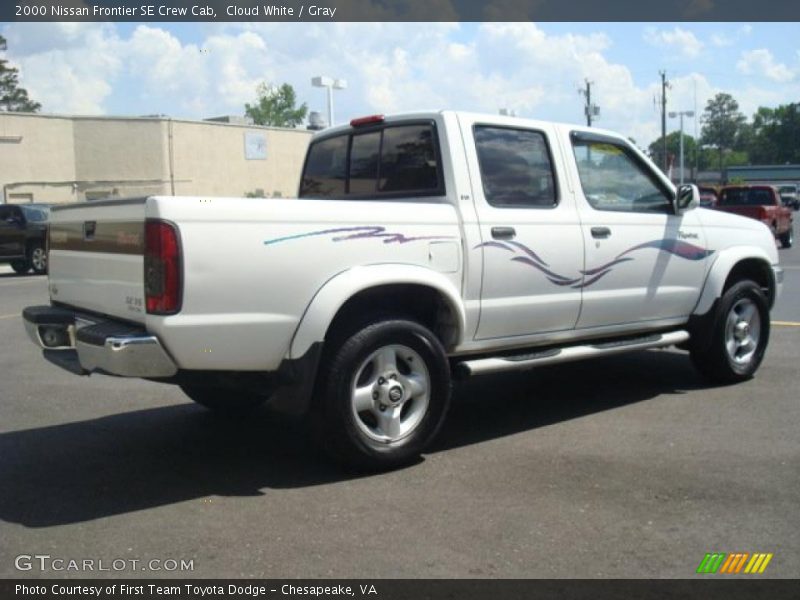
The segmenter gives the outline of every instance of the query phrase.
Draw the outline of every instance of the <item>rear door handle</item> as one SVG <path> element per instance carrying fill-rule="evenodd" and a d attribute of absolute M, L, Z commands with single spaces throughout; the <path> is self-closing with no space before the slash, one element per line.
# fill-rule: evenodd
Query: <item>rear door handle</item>
<path fill-rule="evenodd" d="M 514 227 L 493 227 L 491 230 L 492 237 L 495 239 L 513 239 L 516 234 Z"/>
<path fill-rule="evenodd" d="M 591 227 L 591 234 L 593 238 L 600 239 L 604 239 L 610 237 L 612 231 L 607 227 Z"/>

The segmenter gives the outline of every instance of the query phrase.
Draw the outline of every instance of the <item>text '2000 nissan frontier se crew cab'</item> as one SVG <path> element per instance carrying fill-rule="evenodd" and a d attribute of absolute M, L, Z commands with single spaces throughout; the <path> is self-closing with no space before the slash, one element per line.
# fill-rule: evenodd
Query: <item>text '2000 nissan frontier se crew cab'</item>
<path fill-rule="evenodd" d="M 434 437 L 449 409 L 451 378 L 520 369 L 642 349 L 675 346 L 688 350 L 697 369 L 714 381 L 735 382 L 752 376 L 762 361 L 769 336 L 769 313 L 782 283 L 773 233 L 759 221 L 699 208 L 696 186 L 675 187 L 640 151 L 619 134 L 563 124 L 444 111 L 364 118 L 316 134 L 309 146 L 297 199 L 154 197 L 96 202 L 53 209 L 49 237 L 49 305 L 24 309 L 27 332 L 53 362 L 81 374 L 95 372 L 175 383 L 193 400 L 216 411 L 245 411 L 267 400 L 276 408 L 308 415 L 325 447 L 348 463 L 368 468 L 390 468 L 418 456 Z"/>

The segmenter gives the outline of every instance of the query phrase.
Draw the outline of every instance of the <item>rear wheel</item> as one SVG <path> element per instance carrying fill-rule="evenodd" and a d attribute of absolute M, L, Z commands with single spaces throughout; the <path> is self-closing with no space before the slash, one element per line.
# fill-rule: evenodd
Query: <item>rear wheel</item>
<path fill-rule="evenodd" d="M 45 274 L 47 270 L 47 255 L 44 246 L 37 243 L 30 247 L 28 255 L 28 261 L 35 274 Z"/>
<path fill-rule="evenodd" d="M 783 248 L 791 248 L 793 245 L 793 226 L 790 226 L 787 232 L 786 232 L 779 237 L 779 239 Z"/>
<path fill-rule="evenodd" d="M 692 344 L 690 351 L 691 359 L 698 370 L 709 379 L 721 383 L 733 383 L 750 378 L 759 367 L 763 359 L 769 337 L 770 325 L 767 302 L 761 289 L 754 281 L 745 280 L 736 283 L 725 292 L 719 302 L 715 313 L 708 316 L 712 320 L 707 330 L 709 337 L 705 344 L 702 339 Z"/>
<path fill-rule="evenodd" d="M 23 274 L 27 273 L 30 269 L 30 264 L 28 260 L 16 260 L 9 263 L 14 271 L 19 274 Z"/>
<path fill-rule="evenodd" d="M 220 415 L 231 416 L 242 416 L 250 413 L 267 401 L 269 394 L 262 395 L 247 391 L 238 390 L 233 388 L 199 385 L 179 385 L 182 391 L 195 402 Z"/>
<path fill-rule="evenodd" d="M 381 470 L 397 467 L 416 459 L 436 435 L 448 410 L 450 398 L 450 378 L 449 365 L 442 345 L 433 333 L 425 327 L 413 321 L 389 318 L 374 321 L 361 328 L 355 328 L 335 341 L 322 367 L 316 404 L 312 418 L 324 445 L 332 454 L 349 465 L 360 469 Z"/>

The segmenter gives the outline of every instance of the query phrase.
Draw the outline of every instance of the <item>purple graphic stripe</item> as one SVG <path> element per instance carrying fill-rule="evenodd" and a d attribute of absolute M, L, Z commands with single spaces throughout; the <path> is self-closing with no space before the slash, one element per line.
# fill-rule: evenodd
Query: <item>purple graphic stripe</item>
<path fill-rule="evenodd" d="M 674 238 L 649 241 L 632 247 L 619 254 L 614 260 L 595 268 L 579 271 L 585 278 L 572 279 L 554 272 L 544 267 L 549 266 L 532 250 L 520 242 L 509 242 L 505 243 L 492 241 L 479 244 L 475 249 L 483 247 L 494 247 L 514 251 L 514 247 L 524 252 L 528 256 L 515 256 L 510 259 L 515 262 L 519 262 L 535 268 L 545 274 L 546 278 L 555 285 L 564 286 L 570 285 L 578 290 L 592 285 L 612 271 L 615 266 L 635 259 L 626 255 L 640 249 L 652 248 L 670 253 L 681 258 L 694 261 L 701 260 L 716 252 Z"/>
<path fill-rule="evenodd" d="M 629 257 L 627 258 L 618 258 L 610 262 L 598 267 L 592 269 L 581 271 L 584 275 L 590 276 L 602 271 L 608 269 L 621 263 L 631 261 L 635 259 Z"/>
<path fill-rule="evenodd" d="M 349 234 L 340 236 L 334 237 L 332 241 L 337 242 L 357 239 L 378 238 L 383 240 L 383 243 L 398 243 L 403 244 L 415 241 L 428 240 L 439 240 L 454 239 L 454 236 L 407 236 L 401 233 L 386 232 L 386 228 L 381 226 L 362 226 L 358 227 L 351 227 L 330 229 L 310 232 L 263 241 L 265 246 L 287 241 L 317 236 L 332 235 L 343 233 Z"/>
<path fill-rule="evenodd" d="M 573 286 L 575 288 L 584 288 L 589 286 L 593 284 L 609 273 L 613 269 L 609 269 L 599 273 L 593 277 L 590 278 L 583 281 L 581 284 Z"/>
<path fill-rule="evenodd" d="M 488 241 L 477 245 L 472 249 L 477 249 L 487 247 L 500 248 L 514 253 L 514 249 L 509 247 L 509 246 L 502 242 L 492 241 Z"/>
<path fill-rule="evenodd" d="M 580 278 L 576 279 L 570 279 L 562 275 L 553 272 L 527 257 L 516 256 L 511 259 L 512 261 L 526 264 L 539 270 L 545 274 L 551 281 L 555 280 L 563 282 L 563 285 L 567 285 L 574 284 L 580 281 Z"/>
<path fill-rule="evenodd" d="M 648 248 L 654 248 L 660 250 L 665 251 L 685 259 L 695 261 L 704 259 L 715 252 L 712 250 L 708 250 L 692 244 L 673 238 L 669 239 L 655 240 L 637 245 L 621 253 L 617 258 L 619 258 L 636 250 Z"/>
<path fill-rule="evenodd" d="M 518 248 L 524 252 L 536 261 L 545 266 L 550 266 L 546 262 L 539 257 L 534 251 L 522 243 L 512 241 L 508 244 L 510 244 Z"/>

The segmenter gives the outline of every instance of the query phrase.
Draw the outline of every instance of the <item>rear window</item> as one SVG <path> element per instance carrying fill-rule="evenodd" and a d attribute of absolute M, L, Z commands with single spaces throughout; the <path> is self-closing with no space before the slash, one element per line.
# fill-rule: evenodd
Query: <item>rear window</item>
<path fill-rule="evenodd" d="M 720 200 L 720 204 L 727 205 L 756 206 L 767 205 L 772 205 L 775 203 L 771 192 L 767 189 L 732 188 L 732 189 L 723 190 L 722 195 Z"/>
<path fill-rule="evenodd" d="M 355 131 L 314 142 L 310 147 L 300 189 L 300 198 L 342 198 L 355 199 L 439 196 L 444 194 L 435 126 L 430 122 L 381 127 L 363 132 Z"/>

